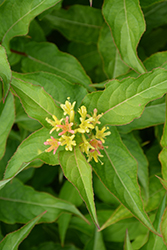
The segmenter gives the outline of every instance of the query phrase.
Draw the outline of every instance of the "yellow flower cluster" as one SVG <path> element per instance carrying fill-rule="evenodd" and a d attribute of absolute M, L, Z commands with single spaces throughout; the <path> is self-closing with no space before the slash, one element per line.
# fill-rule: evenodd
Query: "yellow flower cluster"
<path fill-rule="evenodd" d="M 102 163 L 98 157 L 103 157 L 100 151 L 104 149 L 103 142 L 104 144 L 106 136 L 110 135 L 110 131 L 105 132 L 108 128 L 104 127 L 100 130 L 96 124 L 101 124 L 99 120 L 103 114 L 97 115 L 97 109 L 94 109 L 93 115 L 91 116 L 87 114 L 87 110 L 85 106 L 80 106 L 82 107 L 77 110 L 80 115 L 80 124 L 74 124 L 75 113 L 74 109 L 76 102 L 70 103 L 69 99 L 65 103 L 60 105 L 64 112 L 65 118 L 58 120 L 55 115 L 52 116 L 53 120 L 46 118 L 46 121 L 53 127 L 50 132 L 50 134 L 55 130 L 57 131 L 62 130 L 58 133 L 59 138 L 50 137 L 52 138 L 43 143 L 46 145 L 50 145 L 50 147 L 44 151 L 49 152 L 53 150 L 53 154 L 55 154 L 59 146 L 65 146 L 65 150 L 73 151 L 73 147 L 77 145 L 76 141 L 74 139 L 77 133 L 80 134 L 81 139 L 79 143 L 79 146 L 82 152 L 86 154 L 88 158 L 88 162 L 94 159 L 96 163 L 98 160 Z"/>

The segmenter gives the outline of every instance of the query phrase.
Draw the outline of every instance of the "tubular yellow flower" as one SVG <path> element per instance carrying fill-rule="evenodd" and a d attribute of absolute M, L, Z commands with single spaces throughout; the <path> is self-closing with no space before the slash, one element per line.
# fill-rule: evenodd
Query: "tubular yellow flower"
<path fill-rule="evenodd" d="M 73 124 L 74 123 L 69 123 L 68 121 L 69 117 L 67 116 L 66 115 L 65 124 L 63 125 L 57 125 L 57 127 L 63 130 L 62 132 L 58 134 L 60 136 L 66 133 L 67 132 L 69 132 L 73 134 L 75 133 L 74 130 L 71 129 L 71 127 Z"/>
<path fill-rule="evenodd" d="M 94 147 L 88 142 L 83 134 L 82 135 L 83 143 L 80 144 L 81 151 L 86 153 L 87 155 L 89 153 L 89 149 L 94 149 Z"/>
<path fill-rule="evenodd" d="M 85 106 L 81 106 L 80 110 L 79 108 L 78 111 L 79 115 L 80 114 L 84 121 L 86 119 L 87 111 L 86 107 Z"/>
<path fill-rule="evenodd" d="M 53 150 L 54 150 L 53 153 L 54 154 L 55 154 L 60 144 L 61 144 L 58 140 L 51 136 L 51 139 L 47 139 L 46 143 L 45 141 L 44 144 L 45 145 L 51 145 L 51 147 L 50 147 L 44 151 L 49 152 Z"/>
<path fill-rule="evenodd" d="M 103 164 L 98 157 L 102 157 L 104 156 L 100 154 L 95 150 L 91 150 L 88 155 L 88 161 L 89 163 L 92 159 L 93 157 L 96 163 L 97 161 L 98 163 L 98 159 L 102 165 L 103 165 Z"/>
<path fill-rule="evenodd" d="M 71 123 L 74 119 L 74 116 L 75 112 L 74 111 L 74 107 L 76 103 L 76 101 L 71 104 L 69 101 L 66 101 L 65 104 L 61 104 L 60 106 L 64 111 L 64 115 L 68 114 L 70 117 L 70 118 Z"/>
<path fill-rule="evenodd" d="M 103 115 L 103 113 L 98 115 L 97 114 L 97 110 L 95 107 L 94 112 L 92 118 L 93 118 L 93 122 L 92 122 L 95 127 L 96 124 L 100 124 L 101 122 L 99 120 Z"/>
<path fill-rule="evenodd" d="M 75 136 L 75 135 L 70 136 L 62 135 L 62 137 L 60 139 L 61 143 L 61 147 L 62 146 L 66 145 L 65 148 L 68 152 L 68 150 L 72 151 L 73 147 L 72 149 L 72 146 L 76 146 L 76 141 L 73 141 L 73 140 Z"/>
<path fill-rule="evenodd" d="M 80 121 L 81 119 L 81 124 L 80 124 L 78 129 L 76 130 L 80 133 L 86 133 L 84 132 L 89 133 L 90 129 L 94 129 L 93 123 L 92 125 L 91 123 L 93 118 L 92 117 L 86 120 L 84 120 L 81 116 Z"/>
<path fill-rule="evenodd" d="M 50 135 L 54 130 L 59 131 L 60 128 L 56 126 L 59 125 L 60 125 L 62 121 L 62 119 L 60 120 L 59 121 L 55 115 L 52 115 L 52 117 L 54 120 L 54 121 L 48 118 L 46 118 L 46 121 L 53 126 L 53 127 L 50 132 Z"/>
<path fill-rule="evenodd" d="M 103 126 L 102 130 L 99 130 L 99 129 L 96 125 L 96 129 L 95 127 L 96 131 L 96 133 L 95 137 L 100 140 L 101 140 L 103 144 L 105 141 L 104 142 L 105 137 L 111 134 L 111 132 L 110 131 L 106 132 L 105 131 L 105 130 L 110 128 L 106 127 L 108 128 L 104 127 Z"/>

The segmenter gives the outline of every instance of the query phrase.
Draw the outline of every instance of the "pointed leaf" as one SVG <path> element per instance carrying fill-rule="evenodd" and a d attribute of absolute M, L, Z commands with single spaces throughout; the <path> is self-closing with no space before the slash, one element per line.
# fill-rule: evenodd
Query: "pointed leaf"
<path fill-rule="evenodd" d="M 156 232 L 143 208 L 143 204 L 140 195 L 140 191 L 139 186 L 137 182 L 137 163 L 135 159 L 131 155 L 125 146 L 122 142 L 118 133 L 115 127 L 110 127 L 111 135 L 107 139 L 105 145 L 108 147 L 104 151 L 104 165 L 96 164 L 92 163 L 93 168 L 101 180 L 104 184 L 120 201 L 129 211 L 147 227 L 152 231 L 156 234 Z"/>
<path fill-rule="evenodd" d="M 70 221 L 72 217 L 72 215 L 70 214 L 63 213 L 58 219 L 58 228 L 60 237 L 61 245 L 64 246 L 65 239 L 67 230 L 69 226 Z"/>
<path fill-rule="evenodd" d="M 129 237 L 128 230 L 126 230 L 126 232 L 124 244 L 124 250 L 133 250 L 132 247 Z"/>
<path fill-rule="evenodd" d="M 11 85 L 14 90 L 20 99 L 27 114 L 31 117 L 38 120 L 41 124 L 49 128 L 50 126 L 46 120 L 45 121 L 46 117 L 51 118 L 53 114 L 54 115 L 59 119 L 60 119 L 63 112 L 62 112 L 61 108 L 57 106 L 51 96 L 47 93 L 44 90 L 41 86 L 34 85 L 30 83 L 21 80 L 17 78 L 13 77 Z"/>
<path fill-rule="evenodd" d="M 0 183 L 0 188 L 1 188 L 8 182 L 13 178 L 26 167 L 30 164 L 30 162 L 36 159 L 39 159 L 49 164 L 53 165 L 57 165 L 58 161 L 57 154 L 53 155 L 52 151 L 51 153 L 45 152 L 46 147 L 44 143 L 49 137 L 49 130 L 45 128 L 41 129 L 41 130 L 37 131 L 32 134 L 22 142 L 13 156 L 9 162 L 6 169 L 4 178 Z"/>
<path fill-rule="evenodd" d="M 9 92 L 4 104 L 1 100 L 0 105 L 0 145 L 1 143 L 0 150 L 0 159 L 2 158 L 5 152 L 5 148 L 8 135 L 13 125 L 15 117 L 14 103 L 14 99 L 12 94 Z"/>
<path fill-rule="evenodd" d="M 8 61 L 7 58 L 5 49 L 0 45 L 0 59 L 1 57 L 0 64 L 0 81 L 2 82 L 3 86 L 3 100 L 5 99 L 9 90 L 10 86 L 11 76 L 12 76 L 10 66 Z M 1 97 L 0 99 L 1 101 Z"/>
<path fill-rule="evenodd" d="M 113 224 L 114 224 L 119 221 L 127 218 L 131 218 L 132 216 L 132 214 L 128 211 L 130 210 L 125 209 L 127 208 L 122 205 L 120 205 L 112 214 L 108 220 L 104 223 L 100 229 L 101 230 L 102 230 Z"/>
<path fill-rule="evenodd" d="M 163 180 L 161 177 L 157 176 L 156 176 L 160 181 L 164 188 L 167 190 L 167 181 Z"/>
<path fill-rule="evenodd" d="M 118 49 L 117 49 L 112 37 L 111 32 L 108 26 L 106 25 L 104 25 L 101 30 L 100 35 L 98 42 L 98 48 L 103 60 L 104 70 L 109 80 L 117 77 L 118 76 L 127 72 L 129 68 L 122 60 L 119 53 Z"/>
<path fill-rule="evenodd" d="M 53 73 L 64 78 L 72 83 L 78 83 L 85 87 L 89 90 L 93 90 L 93 88 L 88 85 L 92 83 L 91 82 L 89 78 L 86 74 L 79 62 L 72 56 L 66 53 L 59 51 L 55 44 L 53 44 L 46 42 L 41 43 L 31 42 L 26 45 L 25 50 L 26 53 L 28 57 L 23 59 L 22 62 L 22 68 L 24 72 L 44 71 Z"/>
<path fill-rule="evenodd" d="M 50 14 L 46 16 L 45 15 L 45 20 L 49 21 L 49 22 L 53 27 L 61 32 L 67 39 L 71 41 L 75 41 L 89 44 L 90 43 L 97 43 L 97 42 L 99 35 L 100 30 L 104 21 L 101 12 L 101 10 L 93 8 L 90 8 L 89 6 L 75 5 L 74 5 L 69 8 L 65 10 L 65 9 L 56 10 L 54 11 Z"/>
<path fill-rule="evenodd" d="M 40 222 L 51 222 L 55 221 L 59 217 L 62 212 L 69 212 L 73 214 L 78 216 L 83 219 L 86 220 L 77 208 L 72 204 L 66 201 L 61 200 L 49 194 L 43 192 L 39 192 L 35 191 L 32 187 L 24 185 L 16 178 L 12 182 L 7 184 L 0 192 L 0 200 L 1 204 L 0 209 L 0 219 L 6 223 L 14 224 L 15 222 L 22 223 L 26 223 L 33 218 L 38 215 L 42 212 L 47 211 L 47 213 L 41 218 Z"/>
<path fill-rule="evenodd" d="M 156 235 L 151 232 L 150 231 L 148 242 L 140 249 L 143 250 L 151 250 L 149 249 L 155 250 L 157 249 L 166 250 L 167 248 L 164 243 L 162 238 Z M 160 206 L 159 207 L 153 224 L 156 230 L 160 233 L 160 225 L 163 213 L 164 213 L 165 208 L 166 196 L 165 196 L 161 202 Z"/>
<path fill-rule="evenodd" d="M 5 25 L 1 26 L 0 37 L 0 42 L 1 40 L 3 46 L 8 47 L 9 43 L 9 42 L 13 37 L 27 34 L 28 32 L 28 28 L 29 24 L 32 19 L 43 11 L 51 7 L 60 1 L 58 0 L 50 0 L 49 2 L 46 0 L 32 0 L 28 1 L 24 0 L 20 2 L 20 0 L 8 0 L 10 1 L 6 1 L 1 5 L 0 12 L 0 23 L 3 23 L 6 19 Z"/>
<path fill-rule="evenodd" d="M 145 23 L 143 15 L 138 0 L 118 0 L 120 1 L 114 0 L 105 0 L 103 7 L 103 13 L 106 20 L 111 29 L 114 39 L 122 58 L 128 65 L 136 71 L 140 73 L 144 73 L 145 69 L 143 65 L 137 56 L 136 48 L 142 35 L 145 30 Z"/>
<path fill-rule="evenodd" d="M 73 152 L 61 151 L 59 154 L 59 158 L 60 164 L 63 170 L 65 177 L 76 187 L 80 194 L 82 198 L 85 202 L 90 214 L 91 214 L 92 218 L 97 226 L 98 228 L 98 222 L 97 220 L 95 207 L 93 194 L 92 181 L 92 171 L 91 167 L 87 162 L 85 158 L 78 147 L 75 147 Z"/>
<path fill-rule="evenodd" d="M 18 230 L 14 232 L 8 234 L 0 243 L 0 249 L 3 250 L 8 249 L 13 250 L 17 250 L 20 244 L 28 235 L 31 231 L 35 225 L 36 224 L 37 224 L 40 219 L 45 213 L 45 212 L 41 214 L 40 215 L 33 219 L 25 225 Z"/>
<path fill-rule="evenodd" d="M 151 105 L 147 105 L 144 110 L 140 118 L 136 119 L 135 119 L 130 123 L 126 125 L 118 127 L 118 131 L 122 133 L 128 133 L 132 131 L 133 130 L 141 129 L 154 126 L 156 125 L 163 124 L 165 121 L 165 111 L 166 107 L 165 103 L 155 103 L 155 101 L 151 102 L 153 103 L 148 103 Z"/>
<path fill-rule="evenodd" d="M 167 92 L 167 71 L 159 68 L 152 72 L 146 73 L 142 75 L 136 79 L 130 78 L 125 79 L 120 82 L 117 80 L 109 81 L 106 85 L 106 89 L 102 92 L 89 94 L 84 100 L 85 106 L 89 107 L 89 110 L 92 111 L 96 106 L 99 112 L 103 112 L 104 114 L 101 120 L 104 124 L 120 125 L 126 124 L 130 122 L 135 118 L 140 117 L 143 111 L 146 104 L 151 101 L 155 99 L 159 98 Z"/>

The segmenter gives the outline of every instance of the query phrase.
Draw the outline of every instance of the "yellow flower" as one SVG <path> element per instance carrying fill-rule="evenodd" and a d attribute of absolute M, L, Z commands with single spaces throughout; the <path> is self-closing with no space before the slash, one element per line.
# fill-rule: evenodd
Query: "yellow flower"
<path fill-rule="evenodd" d="M 72 146 L 76 146 L 76 141 L 73 141 L 73 140 L 75 136 L 75 135 L 70 136 L 62 135 L 62 137 L 60 139 L 61 143 L 61 147 L 62 146 L 66 145 L 65 148 L 68 152 L 68 150 L 72 151 L 73 147 L 72 149 Z"/>
<path fill-rule="evenodd" d="M 92 122 L 94 126 L 98 123 L 99 124 L 102 122 L 98 121 L 103 115 L 103 113 L 98 115 L 97 114 L 97 110 L 95 107 L 94 112 L 92 118 L 93 118 L 93 122 Z"/>
<path fill-rule="evenodd" d="M 51 147 L 50 147 L 44 151 L 49 152 L 53 150 L 54 150 L 53 153 L 54 154 L 55 154 L 60 144 L 61 144 L 58 140 L 51 136 L 51 139 L 47 139 L 46 143 L 45 141 L 44 144 L 45 145 L 51 145 Z"/>
<path fill-rule="evenodd" d="M 102 130 L 99 130 L 99 129 L 96 125 L 96 129 L 95 127 L 96 131 L 96 133 L 95 137 L 100 140 L 101 140 L 103 144 L 105 141 L 104 140 L 106 136 L 111 134 L 111 132 L 110 131 L 106 132 L 105 131 L 105 130 L 110 128 L 106 127 L 108 128 L 104 127 L 103 126 Z"/>
<path fill-rule="evenodd" d="M 87 155 L 89 152 L 90 147 L 92 149 L 94 149 L 94 147 L 88 142 L 83 134 L 82 135 L 83 143 L 80 144 L 81 151 L 86 153 Z"/>
<path fill-rule="evenodd" d="M 98 151 L 94 150 L 90 150 L 89 154 L 88 155 L 88 162 L 92 160 L 93 157 L 96 163 L 97 161 L 98 163 L 98 159 L 102 165 L 103 165 L 103 164 L 99 158 L 97 157 L 103 157 L 103 155 L 99 154 Z"/>
<path fill-rule="evenodd" d="M 78 111 L 79 115 L 80 114 L 84 121 L 85 119 L 87 114 L 87 110 L 85 106 L 81 106 L 80 110 L 79 108 Z"/>
<path fill-rule="evenodd" d="M 54 127 L 52 130 L 51 128 L 50 135 L 54 130 L 59 131 L 60 128 L 56 126 L 59 125 L 60 125 L 62 120 L 63 119 L 60 120 L 59 121 L 55 115 L 52 115 L 52 117 L 54 120 L 54 121 L 48 118 L 46 118 L 46 121 Z"/>
<path fill-rule="evenodd" d="M 86 133 L 84 132 L 89 133 L 90 129 L 94 129 L 93 123 L 92 125 L 91 123 L 93 118 L 92 117 L 86 120 L 84 120 L 81 116 L 80 121 L 81 119 L 81 124 L 80 124 L 78 129 L 76 130 L 80 133 Z"/>
<path fill-rule="evenodd" d="M 75 112 L 74 111 L 74 107 L 76 103 L 76 101 L 71 104 L 69 101 L 66 101 L 65 104 L 62 104 L 60 105 L 61 107 L 64 111 L 64 115 L 68 114 L 70 117 L 70 118 L 71 123 L 74 119 L 74 116 Z"/>

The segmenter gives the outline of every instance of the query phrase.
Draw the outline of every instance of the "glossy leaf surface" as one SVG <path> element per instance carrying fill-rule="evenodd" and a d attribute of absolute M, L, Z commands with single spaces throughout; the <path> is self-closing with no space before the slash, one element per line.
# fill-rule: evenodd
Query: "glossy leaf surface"
<path fill-rule="evenodd" d="M 145 24 L 142 12 L 140 8 L 138 0 L 118 0 L 120 1 L 114 0 L 104 1 L 103 9 L 103 13 L 106 20 L 108 24 L 111 29 L 116 45 L 117 46 L 123 60 L 127 64 L 136 71 L 144 74 L 145 70 L 143 65 L 137 56 L 136 48 L 142 35 L 145 30 Z"/>
<path fill-rule="evenodd" d="M 60 1 L 58 0 L 53 0 L 49 1 L 43 0 L 38 1 L 38 0 L 33 1 L 28 1 L 24 0 L 21 2 L 18 0 L 8 0 L 10 1 L 5 1 L 0 8 L 0 20 L 1 24 L 3 21 L 3 17 L 7 17 L 7 21 L 4 26 L 3 24 L 1 31 L 0 32 L 0 39 L 2 43 L 3 46 L 8 47 L 10 39 L 16 36 L 24 35 L 29 32 L 28 31 L 28 27 L 31 20 L 40 13 L 46 9 L 53 6 L 54 5 Z"/>
<path fill-rule="evenodd" d="M 36 192 L 33 188 L 22 184 L 18 179 L 14 179 L 12 182 L 7 184 L 0 192 L 1 208 L 0 206 L 1 214 L 0 216 L 2 221 L 12 224 L 17 222 L 22 223 L 26 223 L 33 218 L 43 212 L 47 211 L 41 219 L 40 222 L 52 222 L 56 220 L 62 212 L 70 212 L 84 219 L 83 215 L 77 210 L 75 206 L 67 202 L 57 198 L 49 194 L 42 192 Z M 9 209 L 3 209 L 7 207 Z"/>
<path fill-rule="evenodd" d="M 82 198 L 85 202 L 88 209 L 96 225 L 98 226 L 98 222 L 97 221 L 95 208 L 94 201 L 92 185 L 92 171 L 91 167 L 87 162 L 85 158 L 78 147 L 75 147 L 74 151 L 72 152 L 61 151 L 59 154 L 59 158 L 60 164 L 63 170 L 65 177 L 76 187 L 80 194 Z"/>

